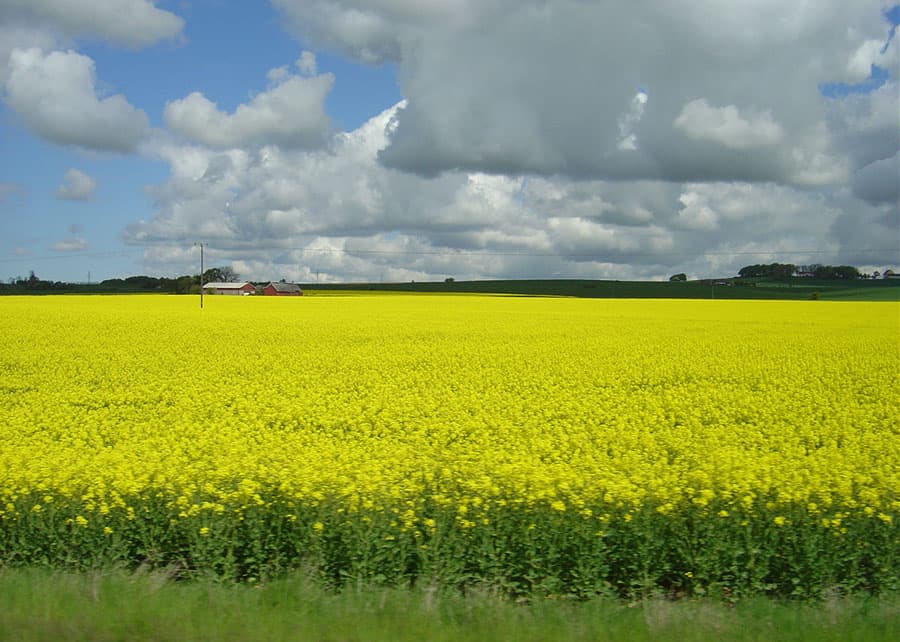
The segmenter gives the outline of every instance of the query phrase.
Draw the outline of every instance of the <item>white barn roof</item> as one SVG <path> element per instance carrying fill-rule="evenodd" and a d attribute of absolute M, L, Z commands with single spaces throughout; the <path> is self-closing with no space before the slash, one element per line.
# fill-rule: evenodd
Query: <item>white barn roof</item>
<path fill-rule="evenodd" d="M 210 282 L 202 284 L 204 289 L 211 288 L 223 290 L 230 289 L 240 289 L 248 285 L 252 285 L 248 282 Z"/>

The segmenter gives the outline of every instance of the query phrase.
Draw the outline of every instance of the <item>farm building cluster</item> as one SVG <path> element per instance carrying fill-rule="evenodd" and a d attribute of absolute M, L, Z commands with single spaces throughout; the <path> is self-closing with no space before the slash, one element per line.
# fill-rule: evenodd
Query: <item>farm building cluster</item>
<path fill-rule="evenodd" d="M 214 294 L 240 296 L 252 295 L 259 294 L 269 296 L 302 296 L 303 292 L 299 285 L 294 283 L 278 282 L 270 282 L 264 286 L 257 286 L 249 282 L 211 282 L 203 285 L 203 290 L 208 294 Z"/>

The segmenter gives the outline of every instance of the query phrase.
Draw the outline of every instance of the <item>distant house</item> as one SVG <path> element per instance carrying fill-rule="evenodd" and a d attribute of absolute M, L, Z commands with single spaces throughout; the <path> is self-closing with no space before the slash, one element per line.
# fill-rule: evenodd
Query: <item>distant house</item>
<path fill-rule="evenodd" d="M 303 293 L 299 285 L 293 283 L 277 282 L 270 282 L 263 288 L 262 293 L 268 296 L 302 296 Z"/>
<path fill-rule="evenodd" d="M 884 279 L 900 279 L 900 274 L 896 273 L 892 269 L 888 269 L 884 271 L 883 276 Z"/>
<path fill-rule="evenodd" d="M 253 283 L 245 282 L 211 282 L 203 285 L 204 291 L 208 293 L 226 295 L 233 295 L 237 296 L 253 294 L 257 291 Z"/>

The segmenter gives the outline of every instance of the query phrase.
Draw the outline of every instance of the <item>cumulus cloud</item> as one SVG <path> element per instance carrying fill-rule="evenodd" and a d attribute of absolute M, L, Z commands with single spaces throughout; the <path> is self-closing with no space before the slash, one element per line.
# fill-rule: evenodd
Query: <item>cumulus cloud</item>
<path fill-rule="evenodd" d="M 815 5 L 758 0 L 726 6 L 706 0 L 618 5 L 567 0 L 274 0 L 289 27 L 307 46 L 332 50 L 366 64 L 394 63 L 405 100 L 350 132 L 333 133 L 323 105 L 335 79 L 319 72 L 315 55 L 305 51 L 295 63 L 268 71 L 266 89 L 235 109 L 218 106 L 199 92 L 167 104 L 164 117 L 170 133 L 146 146 L 172 168 L 166 181 L 147 190 L 156 212 L 124 230 L 125 241 L 143 247 L 148 268 L 171 274 L 194 268 L 196 239 L 208 241 L 211 261 L 228 262 L 248 278 L 342 281 L 549 277 L 569 278 L 664 278 L 681 271 L 692 277 L 733 275 L 744 264 L 773 261 L 847 263 L 865 266 L 896 263 L 898 216 L 895 171 L 898 159 L 895 44 L 885 45 L 889 27 L 878 9 L 830 0 Z M 875 92 L 824 98 L 820 86 L 866 79 L 872 64 L 889 65 L 889 81 Z"/>
<path fill-rule="evenodd" d="M 3 100 L 32 132 L 54 143 L 107 151 L 127 152 L 133 151 L 148 129 L 148 119 L 144 112 L 134 107 L 121 95 L 99 97 L 97 91 L 93 59 L 73 51 L 60 51 L 46 52 L 38 48 L 14 49 L 10 56 Z"/>
<path fill-rule="evenodd" d="M 63 239 L 54 244 L 51 249 L 60 252 L 70 252 L 83 251 L 89 248 L 89 244 L 85 239 L 78 237 L 73 237 L 71 238 Z"/>
<path fill-rule="evenodd" d="M 303 51 L 300 58 L 295 63 L 300 72 L 304 75 L 309 76 L 314 76 L 317 72 L 317 63 L 315 55 L 309 51 Z"/>
<path fill-rule="evenodd" d="M 871 39 L 863 42 L 850 57 L 847 63 L 845 79 L 849 81 L 858 83 L 866 80 L 869 76 L 873 65 L 883 67 L 889 66 L 896 67 L 897 50 L 895 42 L 891 42 L 892 47 L 886 46 L 883 39 Z"/>
<path fill-rule="evenodd" d="M 0 91 L 5 85 L 10 71 L 9 60 L 13 50 L 20 49 L 38 48 L 47 51 L 59 48 L 59 38 L 51 32 L 46 29 L 38 27 L 30 27 L 19 24 L 0 24 Z"/>
<path fill-rule="evenodd" d="M 101 38 L 122 45 L 137 48 L 179 35 L 185 22 L 173 13 L 157 8 L 151 0 L 80 0 L 76 2 L 53 0 L 0 0 L 0 20 L 8 24 L 15 22 L 52 29 L 71 37 L 86 36 Z"/>
<path fill-rule="evenodd" d="M 64 175 L 64 182 L 58 186 L 56 193 L 56 197 L 63 200 L 87 201 L 93 198 L 97 184 L 95 179 L 75 168 L 69 168 Z"/>
<path fill-rule="evenodd" d="M 635 129 L 643 116 L 648 98 L 647 92 L 639 91 L 632 100 L 629 110 L 620 117 L 618 123 L 620 139 L 617 146 L 621 150 L 636 150 L 638 147 L 637 137 L 635 133 Z"/>
<path fill-rule="evenodd" d="M 784 138 L 784 132 L 781 126 L 772 119 L 771 113 L 764 112 L 744 117 L 734 105 L 719 107 L 712 106 L 703 98 L 687 102 L 674 122 L 676 127 L 695 140 L 708 140 L 736 150 L 740 150 L 777 144 Z"/>
<path fill-rule="evenodd" d="M 873 204 L 883 203 L 897 207 L 900 181 L 900 167 L 898 159 L 900 152 L 900 129 L 897 118 L 897 105 L 898 85 L 896 80 L 891 80 L 873 92 L 866 94 L 854 94 L 841 98 L 830 99 L 828 106 L 828 134 L 849 165 L 850 183 L 854 194 Z"/>
<path fill-rule="evenodd" d="M 403 103 L 369 120 L 357 130 L 336 134 L 325 149 L 301 150 L 272 146 L 220 150 L 170 141 L 159 143 L 154 152 L 171 166 L 170 178 L 149 190 L 157 208 L 153 217 L 128 226 L 125 241 L 145 248 L 147 267 L 167 274 L 189 269 L 197 262 L 190 245 L 199 238 L 209 242 L 212 259 L 234 264 L 239 272 L 255 279 L 282 278 L 304 281 L 355 281 L 490 278 L 664 278 L 682 270 L 693 277 L 734 275 L 742 265 L 764 261 L 888 263 L 896 253 L 886 241 L 895 225 L 889 205 L 874 206 L 835 190 L 804 190 L 772 183 L 731 182 L 613 181 L 447 171 L 430 178 L 383 166 L 377 155 L 390 144 L 390 133 Z M 845 224 L 853 216 L 866 231 L 865 235 Z"/>
<path fill-rule="evenodd" d="M 164 120 L 169 129 L 190 141 L 216 148 L 233 148 L 249 146 L 275 145 L 292 148 L 322 146 L 330 127 L 330 121 L 324 109 L 324 101 L 333 86 L 334 78 L 332 74 L 315 75 L 315 58 L 306 52 L 296 64 L 303 75 L 291 75 L 285 66 L 268 72 L 268 79 L 275 85 L 266 91 L 256 95 L 249 103 L 239 105 L 233 114 L 229 114 L 221 110 L 201 93 L 195 92 L 182 99 L 169 102 L 165 105 Z"/>
<path fill-rule="evenodd" d="M 892 60 L 876 46 L 887 40 L 888 26 L 876 2 L 868 7 L 832 0 L 814 5 L 755 0 L 734 5 L 699 0 L 655 3 L 589 3 L 576 0 L 436 0 L 426 3 L 398 0 L 276 0 L 290 29 L 305 41 L 369 63 L 395 62 L 408 107 L 398 113 L 392 137 L 379 158 L 385 165 L 426 176 L 455 170 L 504 174 L 524 173 L 610 180 L 745 181 L 806 185 L 847 176 L 836 170 L 835 152 L 817 141 L 825 111 L 819 87 L 826 82 L 852 81 L 869 72 L 869 64 Z M 639 86 L 653 99 L 628 109 Z"/>
<path fill-rule="evenodd" d="M 854 194 L 872 204 L 884 203 L 889 204 L 897 204 L 900 199 L 900 152 L 892 157 L 876 161 L 865 166 L 855 173 L 852 186 Z"/>

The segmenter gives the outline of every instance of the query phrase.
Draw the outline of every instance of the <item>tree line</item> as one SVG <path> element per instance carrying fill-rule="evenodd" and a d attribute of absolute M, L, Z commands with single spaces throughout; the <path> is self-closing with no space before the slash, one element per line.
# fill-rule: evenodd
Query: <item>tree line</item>
<path fill-rule="evenodd" d="M 94 283 L 74 283 L 44 280 L 31 271 L 28 277 L 17 277 L 10 279 L 7 284 L 0 284 L 0 290 L 8 293 L 23 292 L 37 293 L 82 292 L 102 292 L 106 293 L 127 292 L 154 292 L 184 294 L 199 293 L 201 280 L 199 275 L 184 275 L 173 278 L 141 275 L 109 279 Z M 213 267 L 203 272 L 202 283 L 236 281 L 239 276 L 231 267 Z"/>
<path fill-rule="evenodd" d="M 870 277 L 861 273 L 856 267 L 847 265 L 834 266 L 817 264 L 802 266 L 786 263 L 773 263 L 769 264 L 755 264 L 742 267 L 738 272 L 739 278 L 757 278 L 786 279 L 792 277 L 805 277 L 826 280 L 849 280 L 867 278 Z"/>

